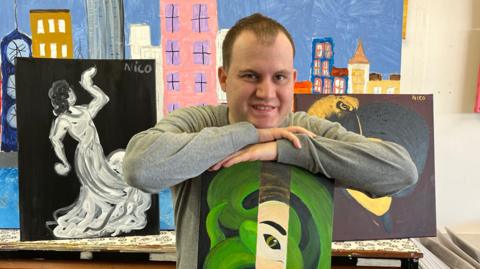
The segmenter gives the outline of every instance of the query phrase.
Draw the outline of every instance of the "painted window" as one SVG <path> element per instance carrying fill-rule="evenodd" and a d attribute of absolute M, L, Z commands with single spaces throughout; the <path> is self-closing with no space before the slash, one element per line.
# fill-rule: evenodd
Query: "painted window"
<path fill-rule="evenodd" d="M 57 58 L 57 44 L 55 43 L 51 43 L 50 46 L 50 58 Z"/>
<path fill-rule="evenodd" d="M 395 88 L 393 87 L 388 87 L 386 91 L 387 94 L 394 94 L 395 92 Z"/>
<path fill-rule="evenodd" d="M 46 56 L 45 47 L 45 43 L 40 43 L 39 46 L 40 56 Z"/>
<path fill-rule="evenodd" d="M 331 93 L 332 91 L 332 83 L 331 79 L 325 78 L 324 81 L 324 89 L 323 93 Z"/>
<path fill-rule="evenodd" d="M 45 33 L 44 27 L 44 23 L 43 20 L 38 20 L 37 23 L 37 33 Z"/>
<path fill-rule="evenodd" d="M 327 42 L 325 44 L 324 42 L 325 54 L 325 58 L 329 59 L 332 58 L 333 54 L 332 47 L 331 43 Z"/>
<path fill-rule="evenodd" d="M 351 84 L 352 82 L 352 87 L 353 93 L 358 93 L 364 90 L 364 84 L 365 80 L 364 79 L 365 71 L 361 69 L 353 69 L 352 72 L 352 79 Z"/>
<path fill-rule="evenodd" d="M 166 61 L 168 65 L 179 65 L 180 63 L 180 53 L 178 41 L 174 41 L 168 40 L 166 46 Z"/>
<path fill-rule="evenodd" d="M 179 105 L 178 103 L 170 103 L 168 106 L 168 112 L 171 112 L 181 107 Z"/>
<path fill-rule="evenodd" d="M 193 7 L 192 28 L 192 32 L 208 32 L 208 21 L 209 19 L 207 9 L 207 5 L 205 4 L 194 4 Z"/>
<path fill-rule="evenodd" d="M 329 61 L 323 61 L 322 64 L 322 75 L 325 76 L 330 76 L 329 69 Z"/>
<path fill-rule="evenodd" d="M 64 33 L 66 32 L 66 26 L 65 21 L 64 19 L 60 19 L 59 21 L 58 19 L 58 26 L 59 32 Z"/>
<path fill-rule="evenodd" d="M 167 89 L 173 91 L 179 91 L 180 89 L 180 84 L 179 73 L 177 72 L 171 72 L 167 74 Z"/>
<path fill-rule="evenodd" d="M 315 78 L 314 83 L 314 92 L 319 93 L 323 92 L 322 91 L 322 84 L 323 86 L 322 79 L 320 78 Z"/>
<path fill-rule="evenodd" d="M 206 91 L 207 87 L 207 81 L 205 73 L 196 73 L 195 78 L 195 92 L 199 93 L 204 92 Z"/>
<path fill-rule="evenodd" d="M 179 9 L 177 5 L 178 4 L 168 4 L 165 9 L 166 27 L 166 31 L 169 32 L 178 32 L 179 30 Z"/>
<path fill-rule="evenodd" d="M 321 60 L 317 60 L 319 59 L 315 60 L 314 61 L 314 75 L 321 75 Z"/>
<path fill-rule="evenodd" d="M 197 64 L 208 65 L 210 64 L 210 60 L 209 43 L 208 41 L 196 41 L 198 42 L 194 42 L 193 52 L 194 56 L 194 63 Z"/>
<path fill-rule="evenodd" d="M 334 80 L 334 93 L 345 93 L 345 80 L 344 78 L 336 77 Z"/>
<path fill-rule="evenodd" d="M 48 21 L 49 27 L 49 31 L 50 33 L 54 33 L 55 31 L 55 26 L 54 19 L 49 19 Z"/>
<path fill-rule="evenodd" d="M 62 44 L 61 48 L 62 58 L 66 58 L 67 56 L 67 51 L 68 53 L 67 46 L 66 44 Z"/>
<path fill-rule="evenodd" d="M 318 43 L 316 44 L 315 53 L 315 58 L 322 58 L 323 56 L 323 50 L 324 52 L 323 46 L 324 48 L 323 43 Z"/>

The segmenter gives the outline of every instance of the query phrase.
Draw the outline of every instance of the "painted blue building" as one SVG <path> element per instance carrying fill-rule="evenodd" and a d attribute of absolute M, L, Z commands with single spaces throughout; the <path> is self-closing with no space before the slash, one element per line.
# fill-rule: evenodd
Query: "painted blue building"
<path fill-rule="evenodd" d="M 334 44 L 332 38 L 326 37 L 328 38 L 317 38 L 313 39 L 312 44 L 312 51 L 311 74 L 311 80 L 313 87 L 313 93 L 333 93 L 333 82 L 332 69 L 334 62 Z"/>
<path fill-rule="evenodd" d="M 15 29 L 3 38 L 0 44 L 2 63 L 2 68 L 1 66 L 3 80 L 2 85 L 2 137 L 1 150 L 6 152 L 17 151 L 17 139 L 16 104 L 15 75 L 15 66 L 17 57 L 31 57 L 31 38 Z"/>
<path fill-rule="evenodd" d="M 86 7 L 88 31 L 88 37 L 89 59 L 125 59 L 124 32 L 124 7 L 123 0 L 86 0 Z"/>

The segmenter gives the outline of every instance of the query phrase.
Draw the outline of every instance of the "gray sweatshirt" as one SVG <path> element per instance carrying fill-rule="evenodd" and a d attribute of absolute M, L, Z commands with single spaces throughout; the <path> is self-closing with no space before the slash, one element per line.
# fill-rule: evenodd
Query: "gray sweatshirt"
<path fill-rule="evenodd" d="M 258 131 L 251 123 L 245 122 L 230 124 L 228 120 L 228 109 L 225 105 L 215 106 L 193 107 L 177 110 L 159 122 L 155 127 L 135 135 L 128 144 L 124 161 L 124 177 L 129 184 L 145 191 L 154 193 L 171 186 L 173 195 L 176 227 L 177 261 L 177 268 L 196 268 L 199 227 L 201 184 L 197 177 L 210 167 L 231 154 L 249 145 L 259 143 Z M 308 115 L 302 111 L 289 114 L 280 127 L 301 126 L 313 132 L 317 135 L 314 139 L 302 134 L 297 135 L 302 143 L 302 149 L 295 148 L 290 141 L 283 139 L 277 140 L 277 162 L 303 167 L 313 173 L 321 173 L 346 187 L 363 191 L 373 196 L 383 196 L 392 194 L 416 183 L 418 177 L 416 168 L 407 151 L 396 143 L 372 141 L 360 135 L 348 131 L 339 124 Z"/>

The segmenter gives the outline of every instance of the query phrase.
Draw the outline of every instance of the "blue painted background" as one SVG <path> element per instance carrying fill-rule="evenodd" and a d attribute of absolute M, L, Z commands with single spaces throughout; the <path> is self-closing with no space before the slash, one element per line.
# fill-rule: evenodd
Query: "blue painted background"
<path fill-rule="evenodd" d="M 79 59 L 77 51 L 79 48 L 83 57 L 88 57 L 87 24 L 84 0 L 17 0 L 17 13 L 19 30 L 31 36 L 29 17 L 29 11 L 33 9 L 66 9 L 70 10 L 72 22 L 73 42 L 75 46 L 74 53 L 75 57 Z M 125 27 L 125 38 L 127 46 L 129 38 L 129 24 L 144 23 L 149 24 L 151 29 L 152 45 L 159 45 L 160 29 L 159 4 L 159 0 L 124 0 L 125 19 L 124 23 Z M 0 0 L 0 11 L 2 15 L 0 17 L 0 38 L 2 38 L 15 28 L 14 4 L 14 0 Z M 130 59 L 130 48 L 126 46 L 126 56 Z"/>
<path fill-rule="evenodd" d="M 0 168 L 0 227 L 5 227 L 12 228 L 19 227 L 19 198 L 18 175 L 18 169 L 14 168 Z"/>
<path fill-rule="evenodd" d="M 261 12 L 276 19 L 287 27 L 292 34 L 297 47 L 295 65 L 299 73 L 298 80 L 308 80 L 311 55 L 311 43 L 313 37 L 332 37 L 335 43 L 335 67 L 347 67 L 348 60 L 353 54 L 356 48 L 358 37 L 363 40 L 365 52 L 370 61 L 372 72 L 382 73 L 385 78 L 391 73 L 400 73 L 401 49 L 401 34 L 403 7 L 403 0 L 316 0 L 299 0 L 293 1 L 271 0 L 218 0 L 218 18 L 219 28 L 229 28 L 241 17 L 256 12 Z M 17 0 L 19 29 L 30 35 L 29 18 L 29 9 L 67 9 L 71 10 L 75 47 L 81 46 L 81 53 L 84 57 L 88 55 L 87 42 L 85 7 L 84 0 Z M 159 45 L 160 31 L 159 0 L 125 0 L 125 38 L 127 44 L 129 40 L 129 25 L 133 23 L 145 23 L 151 26 L 152 45 Z M 13 0 L 0 0 L 0 37 L 4 36 L 14 28 L 15 23 L 14 17 Z M 126 43 L 126 56 L 130 57 L 129 47 Z"/>
<path fill-rule="evenodd" d="M 171 189 L 163 189 L 159 194 L 160 216 L 160 229 L 163 230 L 171 230 L 175 228 L 174 223 L 174 213 L 172 201 L 172 194 L 170 190 Z"/>
<path fill-rule="evenodd" d="M 240 18 L 255 12 L 260 12 L 276 19 L 290 31 L 296 44 L 297 53 L 295 59 L 295 66 L 298 71 L 298 80 L 310 80 L 311 49 L 313 37 L 332 37 L 335 44 L 335 67 L 345 68 L 353 55 L 357 45 L 358 38 L 362 39 L 366 55 L 370 62 L 370 71 L 380 73 L 386 78 L 391 73 L 400 73 L 401 49 L 401 35 L 403 4 L 403 0 L 300 0 L 293 1 L 274 0 L 218 0 L 218 19 L 219 29 L 229 28 Z M 88 54 L 88 47 L 86 27 L 85 0 L 17 0 L 18 29 L 30 36 L 29 11 L 33 9 L 70 9 L 72 19 L 74 50 L 75 58 L 85 58 Z M 124 0 L 125 20 L 125 49 L 126 57 L 130 59 L 129 34 L 129 25 L 135 23 L 145 23 L 151 26 L 152 45 L 158 46 L 160 42 L 160 0 Z M 15 29 L 14 0 L 0 0 L 0 39 Z M 166 229 L 173 228 L 173 211 L 171 203 L 171 193 L 163 190 L 160 195 L 161 215 L 161 228 Z M 14 185 L 6 185 L 1 191 L 14 191 L 10 200 L 18 199 L 18 185 L 15 193 Z M 13 174 L 6 175 L 1 172 L 0 177 L 0 184 L 5 181 L 11 182 Z M 3 219 L 6 214 L 12 214 L 12 219 L 16 218 L 17 211 L 0 211 Z M 0 222 L 0 227 L 5 227 L 4 223 Z"/>

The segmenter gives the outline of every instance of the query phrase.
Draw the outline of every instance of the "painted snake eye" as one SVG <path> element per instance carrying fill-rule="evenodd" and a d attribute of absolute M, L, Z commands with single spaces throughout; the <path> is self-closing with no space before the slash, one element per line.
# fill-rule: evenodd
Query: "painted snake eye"
<path fill-rule="evenodd" d="M 338 101 L 336 105 L 337 108 L 343 111 L 351 111 L 353 110 L 352 107 L 347 104 L 343 103 L 345 102 L 339 101 Z"/>
<path fill-rule="evenodd" d="M 281 247 L 279 241 L 273 236 L 269 234 L 263 234 L 265 242 L 271 249 L 280 249 Z"/>

